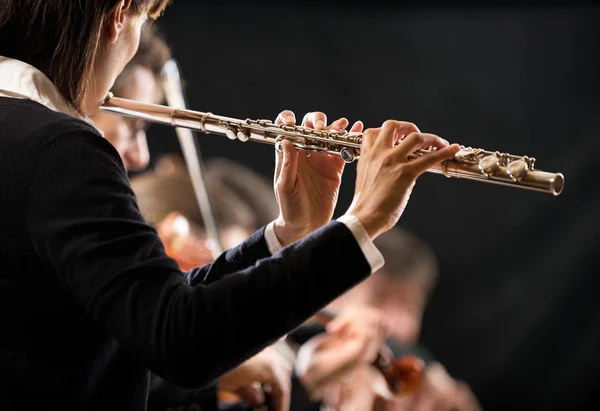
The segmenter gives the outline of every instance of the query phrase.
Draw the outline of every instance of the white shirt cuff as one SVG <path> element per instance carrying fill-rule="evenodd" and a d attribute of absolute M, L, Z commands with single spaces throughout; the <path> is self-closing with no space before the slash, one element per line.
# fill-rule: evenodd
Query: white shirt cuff
<path fill-rule="evenodd" d="M 268 250 L 273 255 L 283 248 L 275 233 L 274 226 L 275 222 L 273 221 L 266 226 L 264 235 Z"/>
<path fill-rule="evenodd" d="M 343 215 L 336 220 L 346 225 L 352 233 L 371 268 L 371 274 L 383 267 L 385 261 L 382 254 L 376 247 L 369 237 L 367 233 L 359 219 L 352 215 Z M 273 255 L 283 248 L 274 231 L 274 220 L 266 226 L 264 235 L 268 250 Z"/>
<path fill-rule="evenodd" d="M 381 253 L 374 244 L 368 235 L 362 224 L 358 218 L 352 215 L 343 215 L 336 220 L 343 223 L 350 229 L 360 247 L 371 268 L 371 273 L 372 273 L 380 269 L 385 263 L 383 255 Z"/>

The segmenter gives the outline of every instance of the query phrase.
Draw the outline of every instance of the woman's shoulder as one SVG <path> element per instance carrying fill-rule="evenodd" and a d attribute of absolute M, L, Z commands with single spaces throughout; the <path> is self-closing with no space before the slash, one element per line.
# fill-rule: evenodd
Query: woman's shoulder
<path fill-rule="evenodd" d="M 16 157 L 20 157 L 26 163 L 42 156 L 50 150 L 55 153 L 74 154 L 77 150 L 82 151 L 102 152 L 106 156 L 117 158 L 118 154 L 114 148 L 100 133 L 93 124 L 66 114 L 54 111 L 34 101 L 22 99 L 4 98 L 0 97 L 0 149 L 7 153 L 11 152 Z M 91 159 L 88 153 L 87 160 Z"/>
<path fill-rule="evenodd" d="M 15 139 L 23 141 L 22 139 L 29 137 L 35 140 L 35 137 L 43 137 L 46 142 L 50 137 L 69 133 L 78 132 L 100 136 L 98 130 L 91 124 L 63 113 L 57 112 L 50 109 L 39 103 L 30 100 L 9 98 L 0 98 L 0 121 L 3 131 Z M 33 142 L 30 138 L 28 142 Z"/>
<path fill-rule="evenodd" d="M 18 165 L 14 172 L 22 171 L 23 175 L 28 175 L 34 170 L 43 168 L 48 172 L 52 172 L 55 168 L 60 169 L 59 164 L 65 164 L 74 169 L 89 169 L 95 167 L 106 173 L 108 169 L 112 174 L 121 178 L 124 173 L 122 162 L 117 151 L 100 133 L 93 125 L 84 121 L 50 109 L 38 103 L 29 100 L 11 99 L 0 98 L 0 152 L 13 159 L 14 163 Z M 53 164 L 52 168 L 48 170 L 43 165 Z"/>

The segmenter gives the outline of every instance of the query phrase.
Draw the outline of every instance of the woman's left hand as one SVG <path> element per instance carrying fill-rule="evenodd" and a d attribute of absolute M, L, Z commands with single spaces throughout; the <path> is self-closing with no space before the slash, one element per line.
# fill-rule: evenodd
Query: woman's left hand
<path fill-rule="evenodd" d="M 341 179 L 345 163 L 339 156 L 314 152 L 307 156 L 300 150 L 295 148 L 290 141 L 284 140 L 282 144 L 283 152 L 276 152 L 276 167 L 274 181 L 276 198 L 280 208 L 280 214 L 275 223 L 275 232 L 283 246 L 291 243 L 314 231 L 331 220 L 337 202 Z M 340 118 L 327 126 L 327 116 L 321 112 L 312 112 L 306 114 L 301 125 L 308 128 L 330 131 L 345 131 L 349 124 L 347 118 Z M 295 125 L 295 116 L 292 111 L 286 110 L 280 113 L 275 122 L 277 124 Z M 362 122 L 356 122 L 351 128 L 350 132 L 361 132 L 363 128 Z"/>

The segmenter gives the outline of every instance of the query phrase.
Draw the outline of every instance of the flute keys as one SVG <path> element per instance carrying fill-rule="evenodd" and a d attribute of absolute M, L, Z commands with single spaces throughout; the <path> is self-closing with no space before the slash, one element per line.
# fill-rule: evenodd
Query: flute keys
<path fill-rule="evenodd" d="M 235 129 L 230 128 L 225 131 L 226 136 L 231 140 L 236 140 L 237 138 L 237 134 Z"/>
<path fill-rule="evenodd" d="M 469 157 L 473 155 L 474 154 L 474 150 L 470 147 L 461 147 L 459 151 L 455 154 L 455 158 L 461 160 L 459 159 L 464 159 Z"/>
<path fill-rule="evenodd" d="M 529 169 L 527 162 L 523 160 L 518 160 L 511 162 L 508 166 L 508 171 L 514 178 L 519 179 L 523 178 L 527 173 Z"/>
<path fill-rule="evenodd" d="M 343 148 L 340 152 L 340 156 L 346 163 L 350 163 L 353 162 L 356 157 L 355 153 L 350 149 L 348 148 Z"/>
<path fill-rule="evenodd" d="M 225 132 L 226 136 L 231 140 L 235 140 L 237 139 L 243 142 L 245 142 L 249 140 L 249 136 L 242 130 L 237 130 L 234 128 L 227 128 Z"/>
<path fill-rule="evenodd" d="M 490 174 L 496 171 L 499 167 L 499 159 L 497 156 L 493 155 L 489 155 L 481 159 L 478 166 L 480 170 L 487 174 Z"/>
<path fill-rule="evenodd" d="M 280 153 L 283 152 L 282 143 L 284 137 L 280 135 L 276 138 L 274 146 L 275 150 Z"/>

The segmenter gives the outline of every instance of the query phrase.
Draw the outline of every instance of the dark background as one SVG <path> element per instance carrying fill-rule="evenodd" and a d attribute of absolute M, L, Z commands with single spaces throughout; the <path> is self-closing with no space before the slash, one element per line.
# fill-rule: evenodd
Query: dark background
<path fill-rule="evenodd" d="M 600 8 L 512 4 L 488 6 L 421 4 L 382 5 L 378 2 L 348 2 L 337 8 L 326 2 L 208 2 L 177 0 L 157 23 L 165 33 L 186 79 L 189 107 L 232 117 L 273 119 L 281 109 L 293 109 L 299 118 L 308 111 L 323 110 L 332 119 L 342 116 L 376 127 L 389 118 L 414 121 L 422 131 L 434 132 L 453 142 L 537 158 L 537 168 L 565 174 L 566 188 L 560 197 L 427 174 L 420 179 L 400 223 L 433 245 L 439 259 L 442 277 L 426 314 L 422 341 L 456 377 L 468 381 L 487 410 L 526 409 L 591 409 L 600 395 L 600 283 L 598 276 L 600 246 L 599 134 Z M 221 137 L 200 135 L 204 157 L 222 156 L 240 161 L 271 179 L 274 165 L 273 148 L 260 144 L 233 142 Z M 155 125 L 149 134 L 152 154 L 178 150 L 173 130 Z M 343 213 L 352 200 L 355 165 L 349 165 L 345 174 L 337 215 Z"/>

